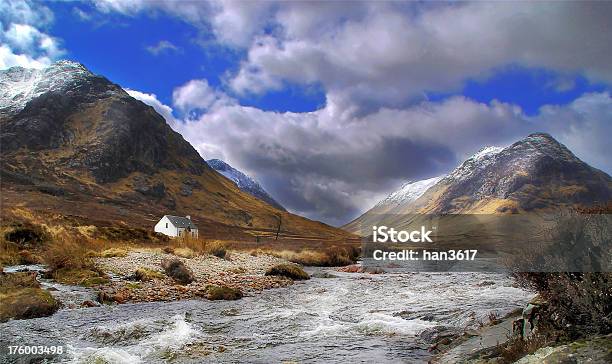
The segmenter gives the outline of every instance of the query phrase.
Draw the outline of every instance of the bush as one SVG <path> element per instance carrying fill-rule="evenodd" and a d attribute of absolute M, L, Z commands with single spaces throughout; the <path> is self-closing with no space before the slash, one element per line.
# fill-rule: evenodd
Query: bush
<path fill-rule="evenodd" d="M 120 257 L 126 257 L 128 253 L 127 250 L 118 248 L 111 248 L 103 251 L 98 255 L 103 258 Z"/>
<path fill-rule="evenodd" d="M 94 264 L 91 258 L 84 239 L 80 238 L 76 238 L 66 234 L 59 237 L 48 246 L 43 252 L 43 259 L 52 272 L 63 268 L 72 269 L 86 269 L 93 268 Z"/>
<path fill-rule="evenodd" d="M 5 240 L 3 235 L 0 235 L 0 266 L 8 265 L 12 265 L 19 264 L 20 260 L 19 250 L 18 246 L 14 243 L 9 242 Z"/>
<path fill-rule="evenodd" d="M 521 257 L 521 261 L 514 265 L 524 269 L 513 275 L 521 286 L 536 290 L 547 303 L 544 314 L 548 319 L 548 323 L 554 330 L 558 330 L 572 339 L 593 334 L 606 334 L 612 332 L 612 273 L 606 273 L 607 269 L 601 264 L 609 264 L 610 246 L 609 215 L 601 215 L 611 211 L 606 210 L 563 211 L 557 214 L 555 226 L 545 232 L 547 239 L 554 245 L 538 247 L 532 257 Z M 549 272 L 561 268 L 567 272 Z"/>
<path fill-rule="evenodd" d="M 134 279 L 141 281 L 150 281 L 156 279 L 163 279 L 166 277 L 163 273 L 153 270 L 146 268 L 141 267 L 136 270 L 134 274 Z"/>
<path fill-rule="evenodd" d="M 354 264 L 360 256 L 360 251 L 358 247 L 352 246 L 347 246 L 343 247 L 332 247 L 327 250 L 328 261 L 327 262 L 327 266 L 344 266 Z"/>
<path fill-rule="evenodd" d="M 218 257 L 222 259 L 225 259 L 227 254 L 227 249 L 226 244 L 220 241 L 210 241 L 205 244 L 203 251 L 206 254 L 212 255 Z"/>
<path fill-rule="evenodd" d="M 547 302 L 545 315 L 552 318 L 548 323 L 555 329 L 562 331 L 571 339 L 582 337 L 591 334 L 607 334 L 612 332 L 612 273 L 573 273 L 569 272 L 555 273 L 529 272 L 531 273 L 515 273 L 514 276 L 521 286 L 537 290 L 541 297 Z"/>
<path fill-rule="evenodd" d="M 295 264 L 281 264 L 274 266 L 267 270 L 265 274 L 267 276 L 283 276 L 295 280 L 306 280 L 310 279 L 309 275 L 299 266 Z"/>
<path fill-rule="evenodd" d="M 237 300 L 243 297 L 242 291 L 241 290 L 225 286 L 220 286 L 212 285 L 207 287 L 207 299 L 212 300 Z"/>
<path fill-rule="evenodd" d="M 186 267 L 184 263 L 178 259 L 164 259 L 161 264 L 162 268 L 164 269 L 165 273 L 176 281 L 181 284 L 188 284 L 194 281 L 195 279 L 193 272 L 187 267 Z"/>
<path fill-rule="evenodd" d="M 77 285 L 89 287 L 105 284 L 109 282 L 108 278 L 99 272 L 95 270 L 76 268 L 73 269 L 69 268 L 61 268 L 52 272 L 52 277 L 58 282 L 70 285 Z"/>
<path fill-rule="evenodd" d="M 172 253 L 177 256 L 185 258 L 193 258 L 195 255 L 194 251 L 192 249 L 188 248 L 184 247 L 186 248 L 175 248 Z"/>
<path fill-rule="evenodd" d="M 8 241 L 18 244 L 19 246 L 36 247 L 41 245 L 49 240 L 50 238 L 49 234 L 41 227 L 36 225 L 30 224 L 20 224 L 15 226 L 4 234 L 4 238 Z"/>

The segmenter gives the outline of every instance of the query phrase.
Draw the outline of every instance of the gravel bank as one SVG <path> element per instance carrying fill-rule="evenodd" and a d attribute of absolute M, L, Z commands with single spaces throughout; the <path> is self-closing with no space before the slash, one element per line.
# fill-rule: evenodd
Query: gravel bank
<path fill-rule="evenodd" d="M 246 253 L 236 252 L 228 252 L 226 259 L 208 255 L 198 256 L 191 258 L 183 258 L 157 251 L 130 251 L 126 257 L 97 258 L 96 263 L 98 267 L 111 276 L 111 284 L 101 287 L 99 299 L 106 301 L 114 301 L 119 303 L 136 302 L 167 301 L 200 297 L 206 297 L 207 285 L 217 285 L 240 289 L 246 295 L 250 295 L 266 289 L 282 287 L 292 284 L 292 280 L 283 277 L 271 276 L 264 276 L 265 271 L 273 265 L 288 262 L 278 258 L 264 255 L 258 256 L 252 256 Z M 187 285 L 179 285 L 172 279 L 167 277 L 146 282 L 135 281 L 130 278 L 138 268 L 146 268 L 157 271 L 162 272 L 161 261 L 167 259 L 179 259 L 194 272 L 195 281 Z"/>

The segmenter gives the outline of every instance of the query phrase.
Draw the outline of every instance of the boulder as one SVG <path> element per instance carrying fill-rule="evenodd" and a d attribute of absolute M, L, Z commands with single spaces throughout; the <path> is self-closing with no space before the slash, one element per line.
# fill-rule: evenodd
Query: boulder
<path fill-rule="evenodd" d="M 293 264 L 279 264 L 272 267 L 266 271 L 265 276 L 283 276 L 289 278 L 293 280 L 307 280 L 311 278 L 299 265 Z"/>
<path fill-rule="evenodd" d="M 208 287 L 206 297 L 210 300 L 237 300 L 243 297 L 243 294 L 241 290 L 225 286 L 220 286 L 212 285 Z"/>
<path fill-rule="evenodd" d="M 59 304 L 49 292 L 40 288 L 35 272 L 26 272 L 24 273 L 0 274 L 0 294 L 1 298 L 0 313 L 0 323 L 12 319 L 27 319 L 48 316 L 54 313 L 59 308 Z"/>
<path fill-rule="evenodd" d="M 363 272 L 362 269 L 362 267 L 358 264 L 352 264 L 354 265 L 350 265 L 339 268 L 338 269 L 339 272 L 352 273 L 359 273 Z"/>
<path fill-rule="evenodd" d="M 195 279 L 193 272 L 179 259 L 163 259 L 161 265 L 167 275 L 174 279 L 177 282 L 181 284 L 188 284 L 194 281 Z"/>

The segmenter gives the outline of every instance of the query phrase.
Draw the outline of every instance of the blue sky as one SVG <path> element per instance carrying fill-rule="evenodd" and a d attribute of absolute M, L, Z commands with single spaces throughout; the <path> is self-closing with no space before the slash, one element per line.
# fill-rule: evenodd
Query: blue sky
<path fill-rule="evenodd" d="M 98 0 L 91 2 L 48 2 L 0 0 L 0 69 L 12 66 L 42 67 L 62 58 L 77 61 L 125 88 L 133 96 L 155 107 L 206 159 L 220 158 L 258 179 L 269 193 L 290 211 L 333 224 L 346 223 L 408 180 L 427 178 L 449 172 L 465 158 L 487 145 L 507 145 L 532 132 L 547 131 L 587 162 L 609 173 L 612 169 L 608 146 L 612 127 L 612 50 L 610 44 L 612 4 L 575 2 L 509 2 L 423 3 L 377 2 L 196 1 Z"/>

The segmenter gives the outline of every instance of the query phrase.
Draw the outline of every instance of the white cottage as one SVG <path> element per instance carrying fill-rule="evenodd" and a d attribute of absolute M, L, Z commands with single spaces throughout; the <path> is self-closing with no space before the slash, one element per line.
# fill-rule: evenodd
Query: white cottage
<path fill-rule="evenodd" d="M 186 236 L 197 238 L 198 236 L 198 230 L 197 226 L 193 223 L 189 215 L 185 217 L 176 216 L 170 215 L 164 215 L 160 220 L 155 226 L 154 231 L 164 234 L 171 237 Z"/>

